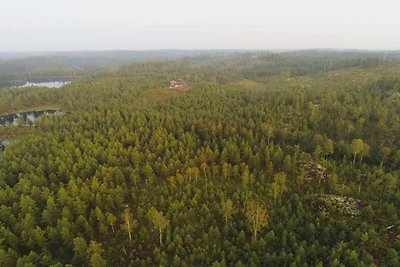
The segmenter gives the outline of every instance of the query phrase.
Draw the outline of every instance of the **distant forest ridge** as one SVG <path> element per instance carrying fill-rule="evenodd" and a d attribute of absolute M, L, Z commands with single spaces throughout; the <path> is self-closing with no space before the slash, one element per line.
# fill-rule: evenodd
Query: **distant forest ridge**
<path fill-rule="evenodd" d="M 350 67 L 374 67 L 380 65 L 396 64 L 400 61 L 400 51 L 374 51 L 352 50 L 339 50 L 319 49 L 317 50 L 282 51 L 242 50 L 159 50 L 137 51 L 92 51 L 70 52 L 42 52 L 8 53 L 0 52 L 0 87 L 21 85 L 29 81 L 41 82 L 46 81 L 72 80 L 94 74 L 99 68 L 106 69 L 123 65 L 153 61 L 172 60 L 180 60 L 197 64 L 203 61 L 211 61 L 219 67 L 218 71 L 223 71 L 230 68 L 233 73 L 241 72 L 267 76 L 279 72 L 286 71 L 295 76 L 308 74 L 312 74 L 335 69 Z"/>

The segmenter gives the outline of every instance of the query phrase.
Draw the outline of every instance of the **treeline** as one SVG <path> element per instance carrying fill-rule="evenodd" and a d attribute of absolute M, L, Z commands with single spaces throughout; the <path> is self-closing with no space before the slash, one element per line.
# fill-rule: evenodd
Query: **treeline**
<path fill-rule="evenodd" d="M 59 101 L 59 93 L 53 89 L 43 88 L 4 88 L 0 90 L 0 115 L 5 114 L 9 114 L 18 112 L 37 107 L 56 106 Z"/>
<path fill-rule="evenodd" d="M 141 62 L 167 60 L 177 59 L 185 57 L 199 57 L 217 55 L 231 54 L 233 51 L 223 51 L 215 50 L 211 51 L 193 50 L 152 50 L 148 51 L 89 51 L 67 52 L 31 52 L 21 53 L 0 53 L 0 87 L 13 86 L 17 86 L 22 85 L 27 82 L 64 81 L 73 80 L 95 74 L 100 68 L 114 68 L 118 66 L 135 62 Z"/>
<path fill-rule="evenodd" d="M 151 61 L 157 64 L 168 61 L 174 60 L 175 65 L 179 68 L 188 68 L 208 76 L 216 76 L 219 82 L 223 82 L 231 78 L 243 78 L 254 79 L 286 72 L 293 76 L 315 74 L 332 70 L 353 67 L 359 67 L 368 68 L 380 66 L 392 66 L 398 64 L 400 60 L 400 54 L 396 52 L 373 52 L 330 50 L 310 50 L 274 53 L 265 51 L 255 52 L 228 50 L 195 51 L 167 50 L 158 51 L 110 51 L 98 52 L 54 53 L 25 55 L 10 55 L 11 58 L 0 59 L 0 87 L 21 85 L 28 81 L 39 81 L 72 80 L 95 74 L 99 68 L 113 68 L 117 66 L 134 62 L 145 62 L 144 66 Z"/>
<path fill-rule="evenodd" d="M 238 53 L 231 55 L 227 55 L 188 59 L 181 60 L 190 66 L 191 69 L 196 69 L 201 73 L 216 77 L 219 82 L 224 82 L 228 80 L 241 78 L 259 80 L 268 76 L 276 75 L 283 72 L 293 76 L 309 75 L 327 72 L 328 71 L 354 67 L 369 68 L 381 66 L 394 66 L 399 64 L 400 60 L 400 54 L 395 52 L 391 53 L 387 52 L 376 53 L 368 52 L 335 51 L 323 50 L 312 50 L 308 51 L 304 51 L 273 53 L 268 52 Z"/>
<path fill-rule="evenodd" d="M 0 87 L 15 86 L 20 86 L 28 82 L 40 82 L 63 81 L 68 81 L 77 79 L 95 73 L 95 68 L 98 68 L 102 66 L 86 65 L 84 59 L 77 60 L 72 58 L 56 57 L 48 57 L 42 56 L 40 57 L 30 57 L 22 58 L 0 59 Z"/>

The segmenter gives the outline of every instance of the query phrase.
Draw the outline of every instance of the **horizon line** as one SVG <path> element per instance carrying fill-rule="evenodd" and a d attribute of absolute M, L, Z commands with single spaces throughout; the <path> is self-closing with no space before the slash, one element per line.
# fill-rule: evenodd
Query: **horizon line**
<path fill-rule="evenodd" d="M 198 52 L 217 51 L 238 52 L 242 51 L 247 52 L 284 52 L 307 51 L 341 51 L 364 52 L 400 52 L 400 48 L 392 49 L 388 49 L 376 48 L 372 49 L 356 48 L 331 48 L 312 47 L 308 48 L 244 48 L 207 48 L 203 49 L 199 48 L 167 48 L 145 49 L 89 49 L 67 50 L 22 50 L 18 51 L 12 50 L 0 50 L 0 54 L 8 54 L 39 53 L 79 53 L 86 52 L 84 53 L 97 52 L 145 52 L 168 51 L 175 51 Z"/>

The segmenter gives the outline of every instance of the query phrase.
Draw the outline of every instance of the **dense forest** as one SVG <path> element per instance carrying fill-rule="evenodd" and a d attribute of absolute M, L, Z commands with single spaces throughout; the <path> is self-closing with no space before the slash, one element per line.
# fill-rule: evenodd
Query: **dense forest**
<path fill-rule="evenodd" d="M 0 115 L 49 105 L 65 111 L 62 116 L 42 116 L 33 126 L 24 125 L 0 127 L 0 132 L 17 132 L 12 142 L 0 155 L 0 266 L 302 266 L 400 266 L 400 63 L 398 54 L 325 51 L 302 51 L 282 53 L 253 52 L 211 55 L 142 62 L 111 69 L 102 69 L 83 77 L 60 89 L 32 88 L 28 89 L 0 88 Z M 184 92 L 167 88 L 170 80 L 180 78 L 194 83 L 192 89 Z"/>

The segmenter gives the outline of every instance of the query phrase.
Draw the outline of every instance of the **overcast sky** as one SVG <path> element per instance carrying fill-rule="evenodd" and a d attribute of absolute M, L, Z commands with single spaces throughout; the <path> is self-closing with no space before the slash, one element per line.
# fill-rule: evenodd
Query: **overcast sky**
<path fill-rule="evenodd" d="M 199 0 L 195 1 L 185 0 L 20 0 L 0 0 L 0 51 L 58 51 L 81 50 L 109 50 L 122 49 L 137 50 L 170 48 L 183 49 L 289 49 L 322 48 L 389 49 L 400 49 L 400 0 L 276 0 L 272 1 L 264 0 Z"/>

